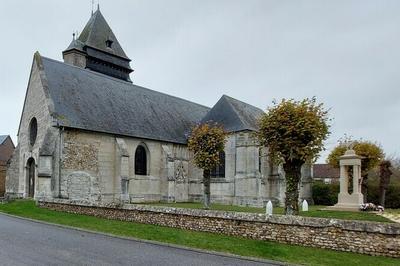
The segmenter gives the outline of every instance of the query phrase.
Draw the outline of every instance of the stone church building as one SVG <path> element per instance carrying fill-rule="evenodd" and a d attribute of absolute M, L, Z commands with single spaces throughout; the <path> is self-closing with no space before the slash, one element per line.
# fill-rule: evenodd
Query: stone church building
<path fill-rule="evenodd" d="M 251 105 L 224 95 L 218 101 L 212 108 L 135 85 L 131 82 L 130 75 L 132 71 L 130 61 L 101 13 L 98 9 L 91 17 L 80 35 L 63 52 L 63 62 L 44 57 L 36 51 L 33 60 L 18 132 L 18 144 L 7 169 L 6 192 L 9 197 L 30 197 L 42 200 L 52 200 L 61 198 L 70 202 L 90 205 L 131 203 L 155 201 L 190 202 L 202 200 L 202 170 L 195 167 L 191 161 L 192 156 L 187 147 L 187 138 L 191 128 L 201 122 L 213 121 L 222 125 L 229 134 L 224 153 L 220 154 L 223 163 L 212 172 L 211 195 L 212 202 L 242 205 L 263 206 L 267 200 L 283 204 L 285 187 L 284 174 L 281 168 L 270 164 L 266 150 L 258 145 L 253 133 L 257 130 L 257 120 L 263 111 Z M 311 179 L 309 167 L 304 167 L 300 198 L 311 199 L 310 187 Z"/>

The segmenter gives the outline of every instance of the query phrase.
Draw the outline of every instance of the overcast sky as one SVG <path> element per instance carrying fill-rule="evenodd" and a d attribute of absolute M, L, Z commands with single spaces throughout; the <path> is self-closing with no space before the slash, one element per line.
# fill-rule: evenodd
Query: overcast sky
<path fill-rule="evenodd" d="M 133 83 L 212 107 L 223 93 L 264 109 L 275 99 L 288 98 L 301 99 L 314 96 L 328 108 L 333 119 L 330 137 L 326 143 L 326 148 L 330 150 L 345 133 L 356 137 L 379 142 L 388 155 L 400 155 L 400 1 L 365 1 L 322 1 L 216 0 L 181 0 L 177 1 L 153 0 L 100 0 L 100 8 L 126 53 L 132 60 L 131 66 L 135 70 L 131 77 Z M 0 0 L 0 93 L 0 134 L 10 134 L 15 141 L 34 51 L 38 51 L 44 56 L 62 61 L 62 51 L 71 43 L 73 31 L 81 31 L 88 20 L 91 12 L 91 0 L 55 1 Z M 326 151 L 319 160 L 325 161 Z"/>

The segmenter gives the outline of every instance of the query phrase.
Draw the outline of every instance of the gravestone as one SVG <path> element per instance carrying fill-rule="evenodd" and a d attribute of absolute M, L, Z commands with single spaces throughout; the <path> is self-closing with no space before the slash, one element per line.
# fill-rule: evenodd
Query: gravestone
<path fill-rule="evenodd" d="M 266 205 L 266 215 L 271 216 L 273 212 L 273 206 L 271 201 L 269 200 Z"/>
<path fill-rule="evenodd" d="M 302 211 L 308 211 L 308 202 L 305 200 L 303 200 L 302 207 Z"/>

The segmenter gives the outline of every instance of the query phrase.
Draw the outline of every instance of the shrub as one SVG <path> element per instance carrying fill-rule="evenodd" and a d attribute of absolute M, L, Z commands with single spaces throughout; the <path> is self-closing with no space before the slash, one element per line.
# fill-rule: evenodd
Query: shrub
<path fill-rule="evenodd" d="M 339 187 L 339 183 L 327 184 L 317 181 L 313 183 L 312 192 L 314 203 L 314 204 L 319 205 L 325 205 L 330 206 L 336 204 L 338 200 L 338 194 L 340 189 Z"/>
<path fill-rule="evenodd" d="M 340 187 L 339 183 L 327 184 L 322 183 L 324 182 L 316 181 L 313 185 L 312 189 L 314 204 L 319 205 L 324 205 L 331 206 L 337 203 L 338 198 L 338 194 L 340 190 Z M 400 183 L 396 182 L 389 185 L 388 189 L 386 192 L 385 208 L 400 208 Z M 379 206 L 379 184 L 375 182 L 369 184 L 369 186 L 367 202 L 373 203 Z"/>
<path fill-rule="evenodd" d="M 400 208 L 400 184 L 396 183 L 398 184 L 391 184 L 389 185 L 387 190 L 386 191 L 385 208 Z M 371 203 L 379 204 L 379 185 L 377 184 L 370 184 L 369 187 L 368 198 L 368 202 L 373 202 Z"/>

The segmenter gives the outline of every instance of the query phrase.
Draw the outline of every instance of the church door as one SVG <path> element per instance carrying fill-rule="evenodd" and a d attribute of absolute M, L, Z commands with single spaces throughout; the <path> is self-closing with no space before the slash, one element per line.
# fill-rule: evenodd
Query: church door
<path fill-rule="evenodd" d="M 34 198 L 35 181 L 35 162 L 33 158 L 30 158 L 27 163 L 28 184 L 28 197 Z"/>

